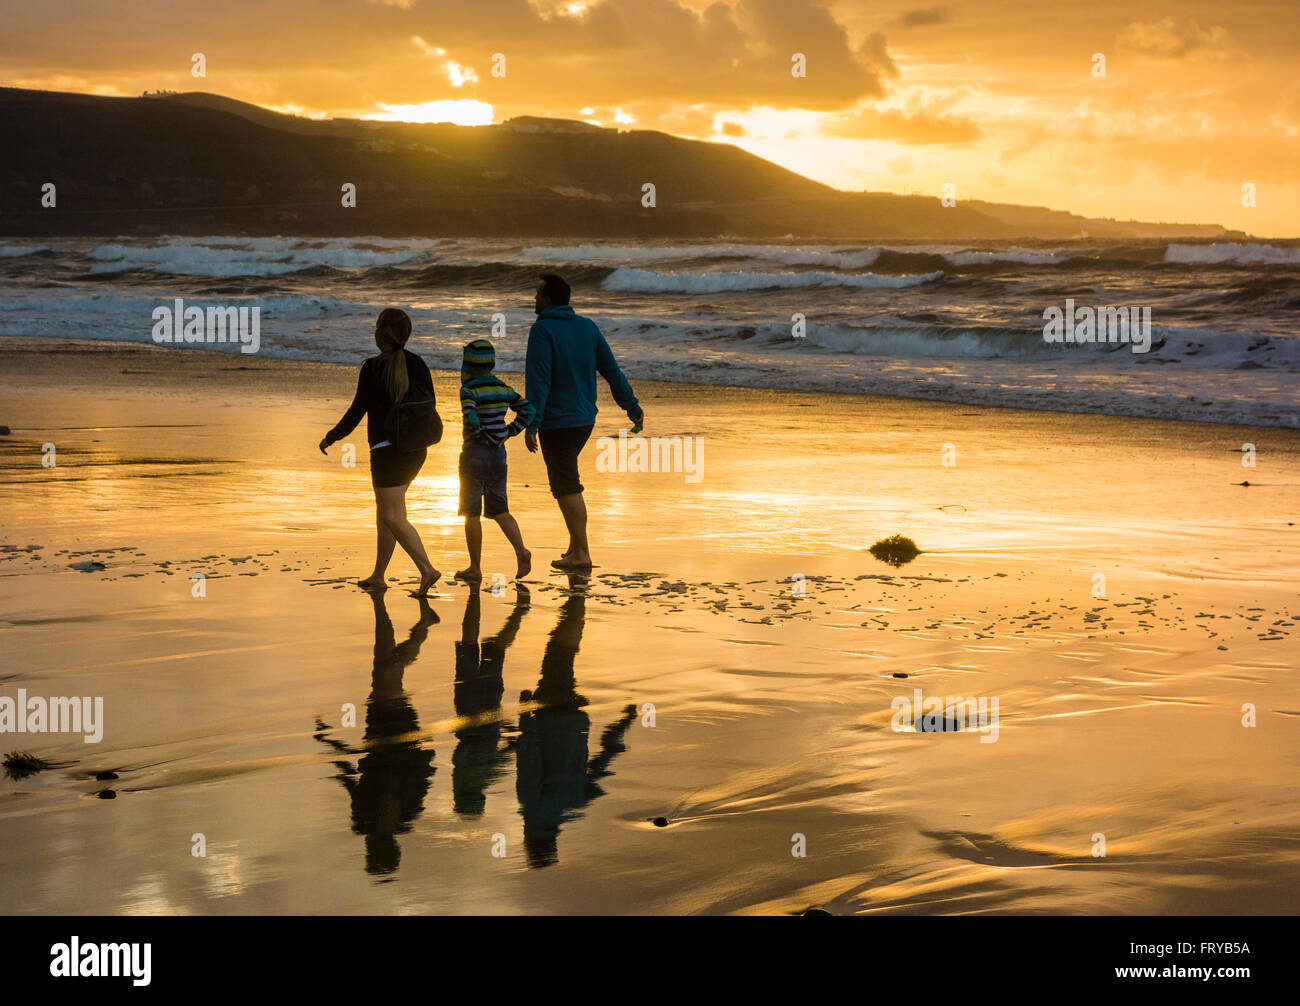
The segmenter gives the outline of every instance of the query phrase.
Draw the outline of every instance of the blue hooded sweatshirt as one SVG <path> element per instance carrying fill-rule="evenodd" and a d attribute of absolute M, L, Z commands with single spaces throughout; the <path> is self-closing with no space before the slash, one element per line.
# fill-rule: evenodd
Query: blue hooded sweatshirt
<path fill-rule="evenodd" d="M 606 380 L 616 402 L 635 423 L 641 420 L 641 410 L 631 387 L 620 369 L 604 336 L 592 321 L 576 314 L 570 305 L 545 307 L 538 315 L 530 331 L 527 349 L 525 395 L 536 411 L 528 431 L 570 428 L 593 425 L 597 414 L 596 378 L 597 372 Z"/>

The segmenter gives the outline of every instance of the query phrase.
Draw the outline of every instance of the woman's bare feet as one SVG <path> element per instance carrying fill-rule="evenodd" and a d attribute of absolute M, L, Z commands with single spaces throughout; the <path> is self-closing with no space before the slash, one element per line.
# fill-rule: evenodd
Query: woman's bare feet
<path fill-rule="evenodd" d="M 389 589 L 385 580 L 382 576 L 376 576 L 372 575 L 357 582 L 358 586 L 365 591 L 370 592 L 381 592 Z"/>
<path fill-rule="evenodd" d="M 531 559 L 531 553 L 528 549 L 517 553 L 517 568 L 515 580 L 526 578 L 530 573 L 532 568 Z"/>
<path fill-rule="evenodd" d="M 558 570 L 569 571 L 588 571 L 593 567 L 589 556 L 579 557 L 572 553 L 567 553 L 559 559 L 552 561 L 551 566 Z"/>
<path fill-rule="evenodd" d="M 455 579 L 462 580 L 468 582 L 480 582 L 482 578 L 481 570 L 476 567 L 467 567 L 465 570 L 457 571 L 454 575 Z"/>
<path fill-rule="evenodd" d="M 426 597 L 428 592 L 439 579 L 442 574 L 436 568 L 430 567 L 431 568 L 422 575 L 418 590 L 412 594 L 417 597 Z"/>

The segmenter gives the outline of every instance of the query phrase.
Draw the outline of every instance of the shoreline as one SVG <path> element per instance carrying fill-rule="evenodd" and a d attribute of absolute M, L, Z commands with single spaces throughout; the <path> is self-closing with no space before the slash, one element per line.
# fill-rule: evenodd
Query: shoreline
<path fill-rule="evenodd" d="M 694 389 L 701 392 L 721 390 L 768 396 L 832 396 L 838 400 L 922 405 L 946 409 L 983 409 L 1030 415 L 1085 416 L 1105 420 L 1185 424 L 1197 428 L 1300 432 L 1300 408 L 1295 414 L 1292 425 L 1280 424 L 1271 425 L 1179 417 L 1145 416 L 1064 409 L 1037 409 L 1018 404 L 956 401 L 942 398 L 848 391 L 837 389 L 812 390 L 766 387 L 743 384 L 687 381 L 661 381 L 632 377 L 637 387 L 646 386 L 661 392 L 666 388 Z M 164 353 L 175 351 L 175 347 L 145 342 L 67 338 L 50 339 L 37 336 L 0 336 L 0 358 L 7 356 L 39 357 L 59 353 L 75 356 L 79 354 L 140 354 L 142 359 L 155 352 Z M 239 366 L 220 368 L 222 372 L 292 372 L 294 368 L 325 368 L 333 373 L 341 369 L 354 372 L 359 363 L 299 359 L 216 349 L 187 345 L 183 352 L 195 352 L 212 357 L 227 357 L 241 361 Z M 437 378 L 458 387 L 459 375 L 455 370 L 430 366 L 430 372 Z M 497 372 L 517 379 L 518 389 L 522 393 L 523 371 L 501 368 Z M 601 382 L 602 414 L 612 408 L 605 385 Z"/>

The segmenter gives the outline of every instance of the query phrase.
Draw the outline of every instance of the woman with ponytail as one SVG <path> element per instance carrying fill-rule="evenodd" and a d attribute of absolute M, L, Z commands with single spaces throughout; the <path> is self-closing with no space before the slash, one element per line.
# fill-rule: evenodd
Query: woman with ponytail
<path fill-rule="evenodd" d="M 425 596 L 441 575 L 429 561 L 418 531 L 407 521 L 405 495 L 427 456 L 426 447 L 392 443 L 390 415 L 395 404 L 402 403 L 417 386 L 432 401 L 432 379 L 426 364 L 415 354 L 404 349 L 412 331 L 410 317 L 403 311 L 389 307 L 378 315 L 374 337 L 381 354 L 363 361 L 353 402 L 338 424 L 320 441 L 319 448 L 325 454 L 327 447 L 351 433 L 366 415 L 372 481 L 377 506 L 377 551 L 374 571 L 357 584 L 367 591 L 387 590 L 385 573 L 396 544 L 400 543 L 417 566 L 421 577 L 416 596 Z"/>

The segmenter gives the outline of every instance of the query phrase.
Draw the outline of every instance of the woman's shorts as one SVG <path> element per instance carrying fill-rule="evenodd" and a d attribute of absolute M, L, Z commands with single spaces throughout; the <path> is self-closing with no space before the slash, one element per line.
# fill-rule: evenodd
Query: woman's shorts
<path fill-rule="evenodd" d="M 375 488 L 407 486 L 418 474 L 427 456 L 427 449 L 423 448 L 415 451 L 402 451 L 392 445 L 371 450 L 370 461 L 372 484 Z"/>

